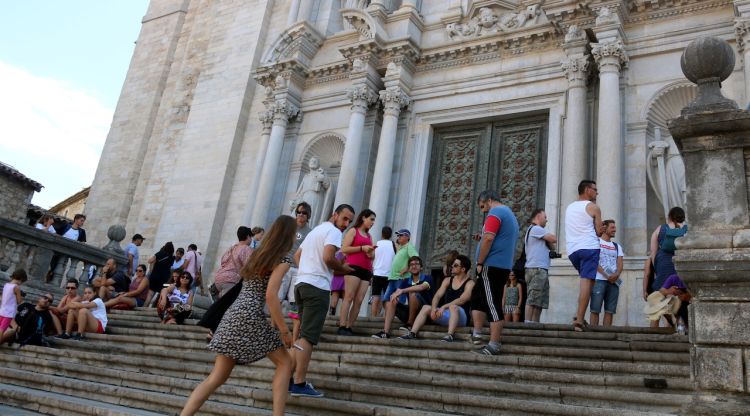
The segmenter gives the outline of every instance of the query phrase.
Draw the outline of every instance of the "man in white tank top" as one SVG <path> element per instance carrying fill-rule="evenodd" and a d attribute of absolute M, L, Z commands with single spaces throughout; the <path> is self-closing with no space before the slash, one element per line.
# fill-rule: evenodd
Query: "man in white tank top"
<path fill-rule="evenodd" d="M 575 331 L 584 331 L 584 316 L 589 303 L 598 268 L 600 247 L 599 237 L 602 233 L 601 211 L 596 202 L 598 191 L 595 182 L 590 180 L 582 180 L 578 187 L 579 199 L 566 207 L 565 220 L 565 228 L 566 246 L 568 257 L 580 275 L 578 306 L 573 326 Z"/>

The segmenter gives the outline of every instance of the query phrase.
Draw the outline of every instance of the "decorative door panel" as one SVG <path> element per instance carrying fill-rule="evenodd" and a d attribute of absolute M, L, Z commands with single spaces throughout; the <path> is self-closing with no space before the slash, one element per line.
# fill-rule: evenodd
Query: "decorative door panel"
<path fill-rule="evenodd" d="M 473 245 L 471 235 L 481 229 L 481 217 L 477 215 L 475 197 L 487 184 L 489 163 L 490 125 L 481 125 L 441 131 L 435 134 L 427 196 L 423 237 L 421 241 L 420 253 L 430 269 L 441 267 L 444 257 L 449 250 L 455 249 L 462 253 L 467 253 Z"/>
<path fill-rule="evenodd" d="M 544 187 L 546 175 L 546 136 L 547 116 L 501 122 L 489 123 L 437 130 L 434 136 L 424 224 L 420 248 L 420 253 L 430 269 L 440 268 L 448 251 L 457 250 L 473 259 L 477 244 L 471 236 L 480 231 L 484 218 L 478 211 L 476 199 L 481 190 L 492 189 L 499 191 L 503 202 L 509 205 L 516 215 L 520 225 L 524 224 L 534 209 L 544 205 Z"/>
<path fill-rule="evenodd" d="M 512 125 L 496 123 L 493 134 L 493 149 L 492 154 L 498 158 L 491 163 L 499 168 L 493 170 L 489 180 L 490 187 L 499 191 L 504 203 L 508 205 L 514 212 L 520 225 L 525 224 L 534 209 L 544 206 L 544 194 L 546 178 L 546 150 L 546 131 L 547 117 L 542 119 L 530 120 Z"/>

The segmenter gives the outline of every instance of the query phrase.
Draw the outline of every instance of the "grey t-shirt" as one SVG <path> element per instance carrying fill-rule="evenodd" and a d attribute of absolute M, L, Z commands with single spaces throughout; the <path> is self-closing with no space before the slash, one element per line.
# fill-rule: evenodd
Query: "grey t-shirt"
<path fill-rule="evenodd" d="M 308 234 L 311 230 L 307 224 L 302 228 L 297 230 L 293 246 L 288 256 L 292 259 L 294 259 L 294 255 Z"/>
<path fill-rule="evenodd" d="M 526 246 L 526 261 L 525 268 L 536 268 L 549 269 L 550 266 L 549 249 L 543 237 L 548 234 L 544 228 L 533 223 L 528 230 L 528 237 L 525 242 Z"/>

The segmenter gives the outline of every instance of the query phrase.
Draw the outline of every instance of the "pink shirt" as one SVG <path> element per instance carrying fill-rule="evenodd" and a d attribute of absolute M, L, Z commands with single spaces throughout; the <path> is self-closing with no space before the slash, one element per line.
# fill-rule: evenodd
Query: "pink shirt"
<path fill-rule="evenodd" d="M 254 250 L 250 246 L 243 244 L 236 244 L 234 245 L 222 255 L 220 267 L 215 276 L 215 283 L 217 284 L 236 283 L 240 281 L 240 271 Z"/>
<path fill-rule="evenodd" d="M 373 265 L 373 260 L 367 256 L 367 254 L 363 251 L 358 251 L 346 255 L 346 264 L 362 267 L 367 270 L 372 271 Z M 355 228 L 355 235 L 351 245 L 352 247 L 369 246 L 373 245 L 371 237 L 369 235 L 365 236 L 360 234 L 359 230 Z"/>

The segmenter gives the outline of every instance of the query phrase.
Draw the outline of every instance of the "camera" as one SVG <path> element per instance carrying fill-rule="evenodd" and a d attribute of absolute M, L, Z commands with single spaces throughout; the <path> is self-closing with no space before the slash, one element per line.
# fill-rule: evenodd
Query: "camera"
<path fill-rule="evenodd" d="M 549 258 L 552 259 L 561 258 L 562 256 L 561 254 L 553 250 L 549 251 Z"/>

